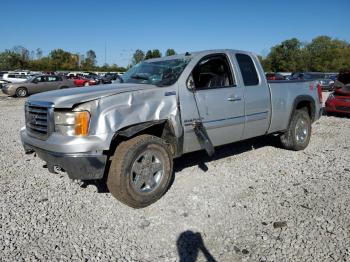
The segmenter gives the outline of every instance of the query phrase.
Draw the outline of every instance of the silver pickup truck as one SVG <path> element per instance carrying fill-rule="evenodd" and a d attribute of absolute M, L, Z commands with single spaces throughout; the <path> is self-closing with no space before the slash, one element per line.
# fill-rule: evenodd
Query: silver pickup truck
<path fill-rule="evenodd" d="M 233 50 L 212 50 L 147 60 L 136 65 L 123 75 L 122 83 L 77 89 L 70 89 L 41 93 L 28 98 L 25 105 L 25 115 L 26 125 L 21 131 L 21 138 L 26 153 L 35 153 L 47 163 L 49 171 L 54 173 L 57 168 L 66 171 L 71 179 L 90 180 L 105 179 L 108 188 L 112 195 L 122 202 L 134 208 L 144 207 L 158 200 L 166 191 L 170 185 L 173 174 L 173 159 L 186 153 L 204 149 L 210 155 L 214 154 L 214 147 L 267 134 L 278 134 L 283 147 L 292 150 L 302 150 L 308 145 L 311 133 L 311 123 L 320 118 L 322 94 L 320 87 L 316 82 L 298 81 L 281 81 L 267 82 L 262 68 L 256 56 L 248 52 Z"/>

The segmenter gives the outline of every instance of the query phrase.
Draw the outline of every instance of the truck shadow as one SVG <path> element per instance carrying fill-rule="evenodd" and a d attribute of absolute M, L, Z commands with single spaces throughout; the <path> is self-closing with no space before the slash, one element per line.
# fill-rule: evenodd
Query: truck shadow
<path fill-rule="evenodd" d="M 175 173 L 189 167 L 196 166 L 205 172 L 207 172 L 209 169 L 206 163 L 231 156 L 241 154 L 245 152 L 267 146 L 280 147 L 279 138 L 272 135 L 267 135 L 269 136 L 264 136 L 250 139 L 226 145 L 220 146 L 215 148 L 215 153 L 213 157 L 209 157 L 204 150 L 190 153 L 188 153 L 174 160 L 173 174 L 171 182 L 169 188 L 171 187 L 175 179 Z M 106 183 L 106 181 L 111 161 L 107 161 L 107 165 L 105 169 L 105 173 L 103 179 L 97 180 L 88 180 L 82 181 L 81 187 L 86 188 L 90 185 L 96 186 L 98 193 L 109 193 Z"/>
<path fill-rule="evenodd" d="M 180 262 L 193 262 L 197 261 L 198 255 L 201 251 L 207 261 L 213 262 L 217 261 L 214 258 L 207 249 L 200 233 L 195 233 L 192 231 L 188 230 L 180 234 L 178 238 L 176 243 L 179 256 Z"/>

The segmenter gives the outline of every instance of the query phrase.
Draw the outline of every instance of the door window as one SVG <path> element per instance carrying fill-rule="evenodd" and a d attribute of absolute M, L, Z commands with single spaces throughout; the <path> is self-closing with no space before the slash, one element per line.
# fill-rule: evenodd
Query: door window
<path fill-rule="evenodd" d="M 200 61 L 192 71 L 192 75 L 194 82 L 196 90 L 206 89 L 210 89 L 228 87 L 234 85 L 234 81 L 229 64 L 227 58 L 224 54 L 219 54 L 217 55 L 211 55 L 203 58 Z"/>
<path fill-rule="evenodd" d="M 58 77 L 56 76 L 48 76 L 48 81 L 51 82 L 59 81 Z"/>
<path fill-rule="evenodd" d="M 37 82 L 46 82 L 46 77 L 42 76 L 38 76 L 40 77 L 36 77 L 35 80 Z"/>
<path fill-rule="evenodd" d="M 240 68 L 243 80 L 245 86 L 252 86 L 257 85 L 259 84 L 259 80 L 257 72 L 254 64 L 250 56 L 245 54 L 236 54 L 236 58 Z"/>

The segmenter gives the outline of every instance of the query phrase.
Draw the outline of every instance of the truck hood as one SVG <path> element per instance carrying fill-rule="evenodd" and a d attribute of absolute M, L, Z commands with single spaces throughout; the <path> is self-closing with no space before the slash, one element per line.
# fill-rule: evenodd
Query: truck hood
<path fill-rule="evenodd" d="M 72 108 L 75 104 L 79 104 L 83 102 L 86 102 L 98 99 L 104 97 L 114 95 L 121 93 L 130 92 L 148 89 L 157 88 L 153 85 L 141 84 L 126 84 L 120 83 L 118 84 L 114 84 L 100 85 L 88 87 L 78 87 L 52 91 L 46 92 L 41 93 L 30 96 L 28 99 L 29 102 L 50 102 L 54 104 L 56 108 Z"/>

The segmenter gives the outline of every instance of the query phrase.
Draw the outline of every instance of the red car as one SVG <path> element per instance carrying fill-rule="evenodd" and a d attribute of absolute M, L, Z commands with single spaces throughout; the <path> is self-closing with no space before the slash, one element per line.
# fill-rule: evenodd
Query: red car
<path fill-rule="evenodd" d="M 268 73 L 267 72 L 266 77 L 268 81 L 273 80 L 286 80 L 286 77 L 278 73 Z"/>
<path fill-rule="evenodd" d="M 350 116 L 350 70 L 347 70 L 340 73 L 334 85 L 335 89 L 335 91 L 331 94 L 329 96 L 325 104 L 325 108 L 327 113 L 336 113 L 349 114 Z"/>
<path fill-rule="evenodd" d="M 93 79 L 89 79 L 82 77 L 78 76 L 74 76 L 69 78 L 72 79 L 74 81 L 74 85 L 78 87 L 87 86 L 96 85 L 99 83 L 95 80 Z"/>

